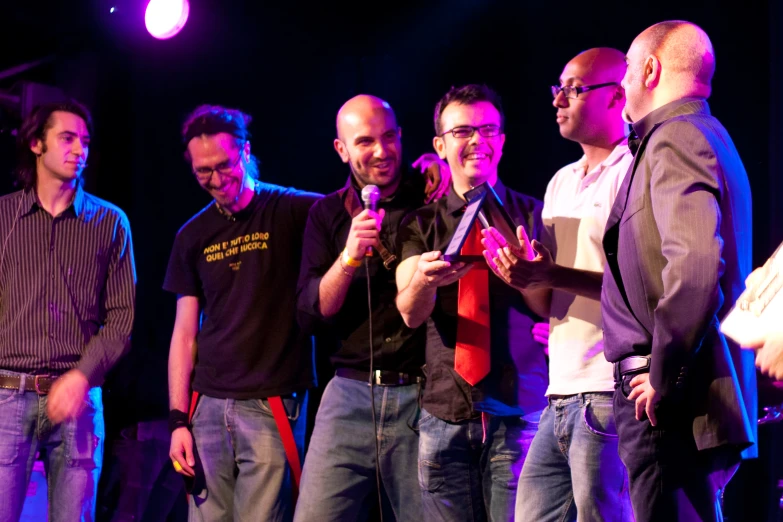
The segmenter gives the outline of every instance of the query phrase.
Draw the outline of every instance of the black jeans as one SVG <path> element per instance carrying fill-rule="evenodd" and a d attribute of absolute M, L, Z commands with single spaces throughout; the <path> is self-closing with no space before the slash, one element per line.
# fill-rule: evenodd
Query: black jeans
<path fill-rule="evenodd" d="M 692 433 L 692 418 L 682 404 L 661 402 L 656 407 L 657 426 L 653 427 L 646 417 L 638 422 L 635 417 L 635 402 L 626 398 L 631 391 L 630 382 L 634 375 L 626 375 L 616 384 L 614 396 L 614 411 L 619 440 L 619 455 L 629 473 L 631 502 L 637 522 L 667 521 L 723 521 L 721 499 L 724 488 L 739 466 L 740 457 L 737 449 L 727 447 L 698 451 Z"/>

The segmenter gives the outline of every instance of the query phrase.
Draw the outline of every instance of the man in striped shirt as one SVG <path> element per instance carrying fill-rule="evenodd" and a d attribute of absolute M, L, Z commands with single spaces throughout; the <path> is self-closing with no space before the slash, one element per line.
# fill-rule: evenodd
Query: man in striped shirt
<path fill-rule="evenodd" d="M 0 520 L 19 520 L 35 455 L 39 451 L 47 470 L 50 520 L 94 520 L 96 491 L 102 463 L 104 435 L 103 409 L 100 386 L 106 373 L 128 348 L 134 313 L 135 275 L 130 230 L 126 215 L 117 207 L 85 192 L 81 185 L 90 145 L 91 119 L 87 109 L 75 102 L 42 105 L 31 113 L 18 132 L 19 154 L 18 182 L 24 189 L 0 198 L 0 485 Z"/>

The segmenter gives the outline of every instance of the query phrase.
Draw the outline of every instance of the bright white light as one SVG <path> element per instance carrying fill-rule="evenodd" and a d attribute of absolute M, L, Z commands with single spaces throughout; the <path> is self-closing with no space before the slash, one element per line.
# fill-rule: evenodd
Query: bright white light
<path fill-rule="evenodd" d="M 189 12 L 189 4 L 188 0 L 150 0 L 145 13 L 145 24 L 148 31 L 152 36 L 158 39 L 166 39 L 175 36 L 184 26 L 187 20 Z"/>
<path fill-rule="evenodd" d="M 115 7 L 111 7 L 110 9 L 110 13 L 114 13 L 115 11 Z"/>

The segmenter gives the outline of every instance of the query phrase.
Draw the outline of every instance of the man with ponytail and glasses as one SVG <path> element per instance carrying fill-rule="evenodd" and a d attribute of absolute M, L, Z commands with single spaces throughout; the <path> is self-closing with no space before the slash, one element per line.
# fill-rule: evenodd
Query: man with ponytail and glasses
<path fill-rule="evenodd" d="M 276 521 L 292 520 L 294 488 L 304 444 L 307 390 L 315 384 L 311 339 L 298 330 L 295 319 L 296 287 L 307 212 L 319 196 L 258 181 L 257 164 L 250 147 L 249 114 L 219 106 L 200 106 L 186 119 L 182 133 L 194 179 L 215 199 L 182 227 L 175 239 L 163 288 L 177 294 L 177 309 L 169 357 L 170 427 L 172 434 L 170 454 L 175 470 L 191 479 L 203 478 L 203 487 L 194 487 L 189 498 L 191 520 L 226 521 L 237 519 Z M 199 397 L 191 404 L 191 391 Z"/>

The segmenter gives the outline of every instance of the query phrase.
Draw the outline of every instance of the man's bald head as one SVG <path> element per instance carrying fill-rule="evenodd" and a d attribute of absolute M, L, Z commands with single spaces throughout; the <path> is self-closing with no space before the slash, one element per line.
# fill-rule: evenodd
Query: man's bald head
<path fill-rule="evenodd" d="M 337 137 L 334 141 L 334 146 L 342 161 L 349 164 L 353 175 L 360 187 L 371 184 L 380 187 L 383 198 L 391 195 L 398 185 L 401 173 L 401 131 L 397 125 L 395 114 L 389 104 L 378 97 L 362 94 L 349 99 L 339 110 L 336 119 Z"/>
<path fill-rule="evenodd" d="M 557 110 L 556 118 L 561 135 L 565 138 L 579 143 L 584 146 L 608 147 L 623 137 L 624 132 L 621 112 L 625 104 L 623 89 L 619 86 L 626 69 L 624 52 L 611 48 L 594 48 L 582 52 L 568 62 L 560 75 L 560 87 L 590 87 L 590 89 L 575 96 L 571 94 L 568 99 L 563 91 L 554 96 L 553 105 Z"/>
<path fill-rule="evenodd" d="M 619 83 L 625 71 L 626 66 L 624 53 L 616 49 L 603 47 L 589 49 L 580 53 L 570 61 L 566 68 L 570 65 L 578 65 L 580 71 L 582 71 L 584 81 L 592 83 L 602 83 L 615 81 Z"/>
<path fill-rule="evenodd" d="M 628 122 L 637 121 L 654 110 L 676 100 L 691 97 L 708 98 L 711 93 L 711 83 L 715 67 L 715 59 L 712 44 L 704 31 L 693 23 L 675 20 L 658 23 L 643 31 L 631 44 L 626 59 L 628 66 L 622 83 L 626 97 L 624 116 Z"/>
<path fill-rule="evenodd" d="M 387 102 L 375 96 L 363 94 L 359 94 L 345 102 L 338 112 L 336 120 L 336 126 L 338 139 L 345 141 L 348 130 L 354 128 L 362 123 L 378 117 L 385 118 L 390 116 L 394 122 L 396 128 L 396 117 L 392 108 Z"/>
<path fill-rule="evenodd" d="M 674 87 L 684 90 L 688 94 L 708 97 L 711 91 L 711 83 L 715 68 L 715 57 L 713 47 L 707 33 L 696 25 L 687 21 L 673 20 L 655 24 L 641 33 L 637 39 L 642 46 L 645 55 L 650 54 L 657 56 L 661 63 L 665 75 L 674 83 Z"/>

